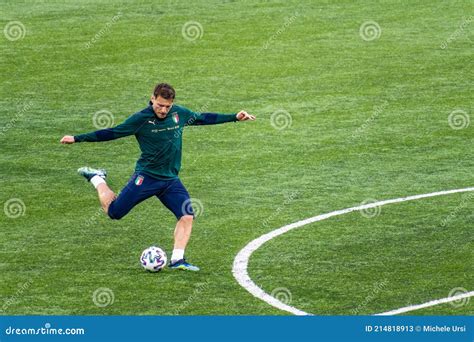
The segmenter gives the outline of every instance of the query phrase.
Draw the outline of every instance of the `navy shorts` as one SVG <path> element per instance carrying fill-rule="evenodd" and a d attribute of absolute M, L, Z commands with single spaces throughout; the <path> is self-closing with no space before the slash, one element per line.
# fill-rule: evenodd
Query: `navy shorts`
<path fill-rule="evenodd" d="M 113 219 L 120 219 L 126 215 L 134 206 L 155 195 L 178 219 L 185 215 L 194 215 L 189 194 L 184 186 L 178 178 L 170 180 L 159 180 L 142 173 L 134 173 L 127 185 L 123 189 L 115 200 L 111 202 L 108 211 L 109 217 Z"/>

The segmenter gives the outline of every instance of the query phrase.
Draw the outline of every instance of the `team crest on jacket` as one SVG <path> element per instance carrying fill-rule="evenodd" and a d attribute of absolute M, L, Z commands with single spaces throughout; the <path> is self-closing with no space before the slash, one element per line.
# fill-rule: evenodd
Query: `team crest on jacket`
<path fill-rule="evenodd" d="M 174 112 L 172 115 L 172 117 L 173 121 L 177 124 L 179 121 L 179 117 L 178 113 Z"/>

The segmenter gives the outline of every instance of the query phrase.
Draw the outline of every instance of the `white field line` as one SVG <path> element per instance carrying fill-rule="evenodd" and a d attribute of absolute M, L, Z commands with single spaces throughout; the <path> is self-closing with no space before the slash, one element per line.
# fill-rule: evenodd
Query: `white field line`
<path fill-rule="evenodd" d="M 464 293 L 457 295 L 436 300 L 434 300 L 421 304 L 409 306 L 394 310 L 382 313 L 375 315 L 394 315 L 407 312 L 416 310 L 441 304 L 455 301 L 474 296 L 474 291 Z"/>
<path fill-rule="evenodd" d="M 324 214 L 319 215 L 284 226 L 261 236 L 253 240 L 242 249 L 237 255 L 234 260 L 232 272 L 237 282 L 255 297 L 264 301 L 272 306 L 284 311 L 297 315 L 311 315 L 311 314 L 288 305 L 269 295 L 253 282 L 248 273 L 248 264 L 251 254 L 268 241 L 291 230 L 322 220 L 356 211 L 397 203 L 444 195 L 474 191 L 474 186 L 469 188 L 450 190 L 411 196 L 381 201 L 358 206 L 339 210 Z M 410 307 L 398 309 L 400 310 L 410 308 Z M 403 312 L 412 311 L 408 310 Z"/>

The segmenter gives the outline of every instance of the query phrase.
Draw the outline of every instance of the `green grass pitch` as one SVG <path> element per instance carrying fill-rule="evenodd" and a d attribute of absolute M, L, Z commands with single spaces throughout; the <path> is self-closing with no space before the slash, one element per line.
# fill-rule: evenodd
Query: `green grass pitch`
<path fill-rule="evenodd" d="M 0 177 L 0 314 L 171 315 L 287 314 L 252 296 L 237 283 L 231 272 L 236 254 L 251 240 L 289 223 L 331 211 L 356 206 L 368 199 L 381 200 L 474 186 L 474 136 L 472 60 L 472 4 L 468 1 L 434 1 L 427 3 L 328 1 L 113 1 L 97 4 L 93 1 L 2 1 L 0 15 L 3 34 L 1 38 Z M 474 196 L 469 192 L 383 206 L 377 216 L 368 218 L 356 212 L 314 223 L 275 238 L 254 253 L 249 262 L 249 275 L 268 293 L 283 287 L 291 296 L 290 305 L 314 314 L 329 315 L 373 314 L 447 297 L 453 289 L 474 290 L 473 254 Z M 197 111 L 231 112 L 244 109 L 258 116 L 255 122 L 188 128 L 184 135 L 183 165 L 180 176 L 193 198 L 200 200 L 204 210 L 196 221 L 186 256 L 203 269 L 198 273 L 164 271 L 158 274 L 146 273 L 137 262 L 142 250 L 156 243 L 171 254 L 174 217 L 155 199 L 146 200 L 121 221 L 112 221 L 101 213 L 94 189 L 76 174 L 76 168 L 86 165 L 108 169 L 110 186 L 118 192 L 132 174 L 139 149 L 133 137 L 102 143 L 65 146 L 58 144 L 63 135 L 94 131 L 93 113 L 108 111 L 116 124 L 146 105 L 153 86 L 160 81 L 170 82 L 177 89 L 177 102 Z M 407 313 L 425 315 L 473 315 L 474 303 L 466 300 Z M 13 199 L 21 200 L 18 215 L 7 210 Z M 184 25 L 190 21 L 200 24 L 186 32 Z M 6 28 L 18 21 L 17 32 Z"/>

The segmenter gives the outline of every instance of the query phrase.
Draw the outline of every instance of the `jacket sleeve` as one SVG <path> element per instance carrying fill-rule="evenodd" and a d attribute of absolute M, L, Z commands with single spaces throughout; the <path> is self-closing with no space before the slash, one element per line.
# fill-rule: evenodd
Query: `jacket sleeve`
<path fill-rule="evenodd" d="M 207 125 L 220 124 L 230 122 L 237 122 L 236 113 L 230 114 L 210 113 L 208 112 L 204 113 L 200 113 L 194 112 L 188 109 L 185 109 L 185 118 L 186 120 L 185 125 L 190 126 L 203 125 Z"/>
<path fill-rule="evenodd" d="M 103 129 L 87 133 L 74 136 L 75 142 L 96 142 L 107 141 L 116 139 L 135 134 L 139 130 L 143 124 L 143 120 L 139 114 L 134 114 L 128 118 L 122 123 L 112 128 Z"/>

